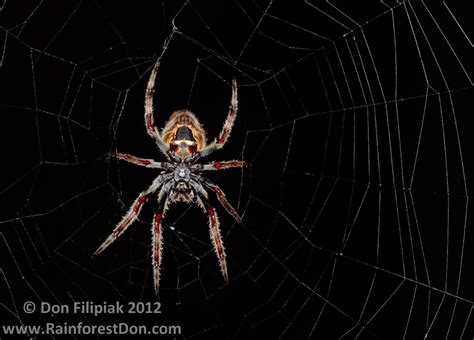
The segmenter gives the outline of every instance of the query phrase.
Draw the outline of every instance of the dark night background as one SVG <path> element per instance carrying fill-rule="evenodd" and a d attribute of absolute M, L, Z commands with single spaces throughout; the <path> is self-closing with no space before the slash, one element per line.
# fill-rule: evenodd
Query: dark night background
<path fill-rule="evenodd" d="M 0 324 L 5 325 L 56 322 L 102 324 L 125 321 L 131 324 L 180 324 L 183 338 L 202 339 L 356 339 L 456 339 L 473 337 L 473 243 L 471 194 L 474 165 L 472 153 L 472 45 L 474 30 L 468 5 L 452 1 L 241 1 L 133 1 L 77 0 L 11 1 L 0 2 L 0 246 Z M 151 199 L 124 235 L 94 260 L 90 256 L 111 231 L 139 193 L 153 181 L 156 172 L 111 159 L 107 155 L 117 151 L 146 158 L 163 159 L 143 126 L 143 100 L 150 69 L 158 55 L 163 57 L 155 89 L 155 123 L 161 128 L 173 110 L 186 108 L 194 112 L 206 128 L 209 141 L 219 133 L 230 102 L 230 80 L 235 76 L 239 86 L 239 111 L 230 141 L 207 160 L 245 159 L 250 168 L 207 174 L 225 190 L 229 200 L 243 216 L 243 224 L 236 224 L 214 198 L 226 249 L 231 283 L 224 285 L 209 238 L 207 219 L 197 206 L 172 205 L 166 216 L 161 286 L 162 315 L 91 316 L 26 314 L 21 310 L 25 300 L 73 305 L 74 301 L 155 301 L 152 284 L 150 223 L 155 206 Z"/>

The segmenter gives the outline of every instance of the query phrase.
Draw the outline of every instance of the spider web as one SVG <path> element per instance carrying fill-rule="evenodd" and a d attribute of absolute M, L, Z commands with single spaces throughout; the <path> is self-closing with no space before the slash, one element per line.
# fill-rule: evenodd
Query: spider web
<path fill-rule="evenodd" d="M 470 202 L 472 164 L 469 116 L 472 111 L 472 34 L 467 5 L 450 1 L 366 1 L 362 4 L 342 0 L 285 2 L 281 1 L 184 2 L 128 5 L 103 0 L 53 1 L 23 1 L 21 7 L 11 1 L 0 2 L 0 51 L 2 175 L 0 189 L 1 297 L 2 324 L 82 321 L 92 324 L 115 320 L 112 316 L 99 316 L 97 320 L 81 315 L 26 315 L 20 308 L 26 300 L 70 304 L 75 301 L 153 301 L 150 222 L 156 203 L 149 201 L 136 222 L 97 259 L 90 256 L 111 231 L 139 193 L 151 183 L 157 172 L 112 160 L 108 155 L 116 151 L 159 160 L 163 158 L 143 127 L 143 101 L 149 69 L 159 55 L 163 58 L 156 85 L 155 123 L 161 128 L 173 110 L 187 108 L 196 113 L 211 139 L 219 134 L 230 100 L 230 81 L 235 75 L 239 86 L 239 111 L 232 135 L 225 148 L 205 160 L 246 159 L 250 168 L 205 174 L 221 186 L 244 219 L 239 225 L 213 200 L 220 218 L 229 267 L 230 284 L 224 285 L 209 237 L 206 217 L 196 205 L 172 204 L 164 221 L 164 254 L 161 286 L 162 316 L 127 316 L 128 321 L 181 324 L 184 338 L 357 338 L 456 339 L 473 337 L 473 262 L 472 208 Z"/>

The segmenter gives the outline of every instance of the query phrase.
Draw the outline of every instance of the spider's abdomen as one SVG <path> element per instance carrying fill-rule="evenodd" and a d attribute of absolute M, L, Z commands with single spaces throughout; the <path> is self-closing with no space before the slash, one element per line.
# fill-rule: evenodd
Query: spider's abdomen
<path fill-rule="evenodd" d="M 162 134 L 164 142 L 169 145 L 171 150 L 179 156 L 183 158 L 205 147 L 206 141 L 205 132 L 201 124 L 193 113 L 187 110 L 177 110 L 170 117 L 162 131 Z"/>

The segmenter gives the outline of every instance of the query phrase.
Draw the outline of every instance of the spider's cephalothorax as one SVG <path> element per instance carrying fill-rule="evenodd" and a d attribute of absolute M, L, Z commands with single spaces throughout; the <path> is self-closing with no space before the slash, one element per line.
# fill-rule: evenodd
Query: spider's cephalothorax
<path fill-rule="evenodd" d="M 217 254 L 224 280 L 228 282 L 228 275 L 225 252 L 220 231 L 220 225 L 215 209 L 209 203 L 207 190 L 214 192 L 218 200 L 230 215 L 240 222 L 240 217 L 227 200 L 222 190 L 215 184 L 201 175 L 202 171 L 219 170 L 245 166 L 245 162 L 236 160 L 201 164 L 196 162 L 201 158 L 208 155 L 224 146 L 231 132 L 237 114 L 237 86 L 235 78 L 232 82 L 232 90 L 231 105 L 219 137 L 211 143 L 207 144 L 205 131 L 195 115 L 187 110 L 178 110 L 172 114 L 161 132 L 154 126 L 153 111 L 153 99 L 155 79 L 160 63 L 159 59 L 154 65 L 148 83 L 145 99 L 145 124 L 148 134 L 155 139 L 157 145 L 166 158 L 167 162 L 158 162 L 152 159 L 145 159 L 126 154 L 117 153 L 111 156 L 142 166 L 162 170 L 149 187 L 139 195 L 127 213 L 119 223 L 111 234 L 93 254 L 98 255 L 122 234 L 137 218 L 144 204 L 152 194 L 157 193 L 158 209 L 153 218 L 153 224 L 152 257 L 155 294 L 159 295 L 160 269 L 162 257 L 162 219 L 169 204 L 176 202 L 195 202 L 203 209 L 208 216 L 212 243 Z"/>

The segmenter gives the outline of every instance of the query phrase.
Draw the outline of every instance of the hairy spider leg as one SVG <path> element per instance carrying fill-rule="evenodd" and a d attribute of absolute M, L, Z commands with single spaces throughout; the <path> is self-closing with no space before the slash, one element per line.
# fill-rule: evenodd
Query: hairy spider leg
<path fill-rule="evenodd" d="M 247 163 L 244 161 L 239 161 L 233 160 L 231 161 L 226 161 L 216 162 L 205 164 L 200 165 L 200 170 L 205 171 L 219 170 L 223 170 L 233 168 L 240 168 L 247 167 Z"/>
<path fill-rule="evenodd" d="M 207 215 L 208 215 L 211 240 L 218 258 L 222 274 L 225 282 L 228 283 L 228 272 L 226 258 L 225 249 L 223 244 L 222 237 L 220 231 L 220 225 L 218 217 L 215 209 L 211 206 L 206 197 L 200 196 L 198 198 Z"/>
<path fill-rule="evenodd" d="M 159 131 L 156 127 L 154 123 L 153 110 L 153 102 L 154 88 L 156 76 L 160 65 L 160 57 L 155 63 L 152 69 L 147 85 L 145 96 L 145 113 L 144 117 L 145 119 L 145 126 L 148 133 L 152 138 L 154 138 L 161 152 L 167 157 L 168 157 L 169 146 L 165 144 Z"/>
<path fill-rule="evenodd" d="M 128 162 L 136 165 L 143 166 L 148 168 L 167 169 L 171 168 L 171 164 L 168 162 L 158 162 L 152 159 L 146 159 L 140 158 L 129 154 L 117 153 L 113 153 L 115 154 L 111 154 L 111 156 L 120 160 L 124 160 Z"/>
<path fill-rule="evenodd" d="M 200 151 L 201 157 L 206 156 L 223 147 L 227 141 L 229 137 L 233 127 L 236 117 L 238 109 L 238 98 L 237 83 L 234 78 L 232 81 L 232 91 L 231 102 L 227 116 L 222 129 L 217 140 L 215 140 L 210 144 L 204 148 Z"/>
<path fill-rule="evenodd" d="M 226 210 L 237 222 L 241 223 L 241 218 L 237 212 L 228 201 L 224 193 L 220 187 L 216 184 L 204 177 L 194 174 L 192 176 L 194 179 L 190 182 L 193 186 L 193 188 L 197 191 L 200 198 L 203 196 L 206 198 L 208 197 L 207 193 L 200 183 L 202 182 L 205 186 L 213 191 L 216 195 L 218 199 L 221 204 Z M 204 206 L 204 201 L 202 206 L 207 214 L 207 207 Z"/>
<path fill-rule="evenodd" d="M 159 201 L 158 206 L 157 212 L 153 215 L 152 232 L 152 258 L 153 272 L 154 290 L 157 297 L 159 296 L 160 272 L 162 257 L 163 232 L 162 227 L 162 220 L 164 216 L 167 198 Z"/>
<path fill-rule="evenodd" d="M 97 256 L 102 252 L 112 243 L 125 232 L 128 227 L 136 220 L 141 210 L 143 205 L 148 199 L 150 194 L 154 192 L 162 185 L 167 176 L 159 175 L 153 182 L 151 186 L 146 190 L 139 195 L 132 205 L 127 213 L 108 237 L 94 253 L 93 256 Z"/>
<path fill-rule="evenodd" d="M 211 189 L 216 195 L 218 199 L 221 204 L 225 209 L 237 222 L 241 223 L 241 218 L 237 212 L 228 201 L 224 193 L 220 187 L 216 184 L 206 179 L 205 184 L 205 185 Z"/>

